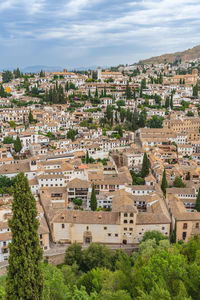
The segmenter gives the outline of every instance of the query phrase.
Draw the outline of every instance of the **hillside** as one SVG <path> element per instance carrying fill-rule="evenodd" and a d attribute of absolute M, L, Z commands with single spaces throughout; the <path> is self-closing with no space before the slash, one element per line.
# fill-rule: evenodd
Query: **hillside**
<path fill-rule="evenodd" d="M 184 51 L 182 52 L 178 52 L 169 54 L 165 54 L 160 56 L 153 57 L 148 59 L 139 61 L 139 63 L 147 64 L 164 63 L 173 63 L 178 60 L 185 61 L 194 60 L 192 59 L 200 58 L 200 46 L 196 46 L 192 48 Z"/>

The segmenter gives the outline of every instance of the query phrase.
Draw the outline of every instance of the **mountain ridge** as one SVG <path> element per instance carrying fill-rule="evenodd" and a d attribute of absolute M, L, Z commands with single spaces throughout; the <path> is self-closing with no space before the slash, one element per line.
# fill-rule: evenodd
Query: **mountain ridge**
<path fill-rule="evenodd" d="M 141 60 L 140 59 L 139 64 L 146 64 L 165 63 L 174 63 L 177 61 L 189 61 L 195 59 L 200 58 L 200 45 L 199 45 L 192 48 L 190 48 L 186 50 L 173 53 L 169 53 L 158 56 L 152 57 L 148 59 Z"/>

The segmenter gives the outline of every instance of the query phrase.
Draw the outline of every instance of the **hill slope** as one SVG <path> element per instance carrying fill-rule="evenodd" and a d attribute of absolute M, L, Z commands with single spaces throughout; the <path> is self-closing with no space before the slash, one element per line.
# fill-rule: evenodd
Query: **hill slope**
<path fill-rule="evenodd" d="M 144 60 L 139 61 L 139 63 L 147 64 L 164 63 L 173 63 L 178 60 L 185 61 L 194 60 L 192 59 L 200 58 L 200 46 L 196 46 L 192 48 L 184 51 L 182 52 L 178 52 L 170 54 L 165 54 L 160 56 L 154 57 Z"/>

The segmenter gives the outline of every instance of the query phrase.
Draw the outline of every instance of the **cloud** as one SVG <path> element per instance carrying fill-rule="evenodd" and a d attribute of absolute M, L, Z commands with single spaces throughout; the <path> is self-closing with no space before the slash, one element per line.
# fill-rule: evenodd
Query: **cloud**
<path fill-rule="evenodd" d="M 26 13 L 30 14 L 34 14 L 40 12 L 44 6 L 45 0 L 4 0 L 4 2 L 2 3 L 0 3 L 0 12 L 20 9 L 25 9 Z"/>

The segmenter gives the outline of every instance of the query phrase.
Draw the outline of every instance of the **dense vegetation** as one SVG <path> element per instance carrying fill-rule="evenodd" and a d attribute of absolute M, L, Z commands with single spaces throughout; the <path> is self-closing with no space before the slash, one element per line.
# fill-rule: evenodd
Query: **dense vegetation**
<path fill-rule="evenodd" d="M 46 263 L 43 264 L 44 281 L 44 299 L 49 300 L 74 300 L 78 299 L 89 300 L 129 300 L 133 299 L 144 300 L 168 300 L 173 299 L 180 300 L 199 299 L 200 287 L 200 238 L 196 236 L 190 240 L 185 244 L 170 244 L 168 239 L 158 232 L 147 232 L 139 246 L 139 251 L 129 255 L 121 250 L 112 251 L 108 248 L 99 244 L 92 244 L 84 251 L 80 245 L 74 244 L 69 247 L 66 252 L 64 265 L 56 267 Z M 2 300 L 5 293 L 5 278 L 1 278 L 0 296 Z"/>

